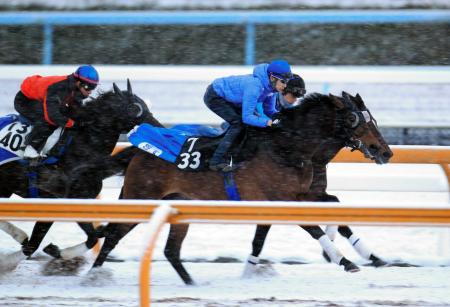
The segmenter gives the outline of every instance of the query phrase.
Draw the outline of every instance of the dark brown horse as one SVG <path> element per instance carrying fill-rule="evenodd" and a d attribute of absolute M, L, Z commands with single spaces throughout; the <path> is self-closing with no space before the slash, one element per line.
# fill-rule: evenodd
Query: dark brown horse
<path fill-rule="evenodd" d="M 323 173 L 314 181 L 314 169 L 323 170 L 321 166 L 324 161 L 328 162 L 343 146 L 349 146 L 362 151 L 367 157 L 379 163 L 387 163 L 392 153 L 379 132 L 369 111 L 361 109 L 362 101 L 358 94 L 355 98 L 343 92 L 343 97 L 329 96 L 314 94 L 307 97 L 299 107 L 282 111 L 279 116 L 283 125 L 279 130 L 248 128 L 247 135 L 247 145 L 242 149 L 247 156 L 246 162 L 235 172 L 235 178 L 242 200 L 295 201 L 318 198 L 326 194 L 323 189 Z M 227 196 L 223 187 L 223 178 L 220 173 L 208 171 L 200 172 L 190 172 L 180 171 L 176 166 L 144 152 L 140 152 L 131 161 L 126 173 L 122 196 L 127 199 L 143 199 L 226 200 Z M 180 252 L 183 241 L 188 231 L 189 224 L 171 225 L 165 251 L 166 257 L 186 284 L 194 284 L 192 279 L 180 261 Z M 333 261 L 343 266 L 348 271 L 358 271 L 357 266 L 342 256 L 319 226 L 301 226 L 318 240 Z M 105 231 L 106 238 L 100 253 L 93 266 L 101 266 L 107 255 L 125 234 L 133 228 L 135 224 L 109 224 Z"/>
<path fill-rule="evenodd" d="M 307 201 L 334 202 L 340 202 L 337 197 L 326 192 L 327 184 L 327 176 L 326 169 L 327 165 L 337 154 L 342 148 L 348 146 L 359 150 L 364 154 L 366 158 L 373 160 L 378 164 L 387 163 L 392 154 L 389 148 L 378 129 L 376 121 L 372 116 L 359 95 L 353 97 L 344 92 L 342 102 L 345 106 L 352 110 L 353 117 L 348 119 L 347 125 L 354 129 L 354 137 L 349 140 L 342 131 L 336 130 L 336 138 L 329 138 L 327 142 L 322 143 L 315 154 L 312 159 L 313 173 L 313 178 L 309 191 L 298 195 L 298 200 Z M 333 242 L 337 232 L 346 238 L 358 254 L 362 257 L 370 261 L 370 265 L 377 267 L 387 265 L 387 263 L 374 254 L 359 236 L 352 231 L 349 226 L 343 225 L 337 226 L 327 226 L 326 233 Z M 261 270 L 261 268 L 257 269 L 259 262 L 259 257 L 271 225 L 258 225 L 252 243 L 252 251 L 247 260 L 243 276 L 250 277 L 253 273 Z M 321 233 L 308 232 L 316 239 L 320 239 Z M 331 261 L 330 256 L 324 249 L 323 255 L 327 261 Z M 370 139 L 378 139 L 382 147 L 377 145 Z M 331 98 L 336 100 L 336 96 Z M 364 144 L 372 144 L 367 146 Z"/>
<path fill-rule="evenodd" d="M 102 180 L 124 170 L 136 150 L 128 149 L 114 156 L 111 156 L 121 133 L 126 133 L 136 125 L 145 122 L 155 125 L 160 125 L 153 117 L 146 104 L 142 99 L 132 93 L 131 85 L 128 80 L 128 91 L 121 91 L 114 83 L 114 90 L 102 94 L 97 98 L 89 101 L 74 113 L 73 117 L 85 123 L 83 128 L 65 132 L 62 139 L 70 139 L 64 154 L 53 152 L 59 159 L 58 163 L 51 164 L 43 164 L 33 169 L 37 174 L 36 186 L 39 197 L 52 198 L 94 198 L 99 194 L 102 187 Z M 10 197 L 13 193 L 24 198 L 30 197 L 29 193 L 28 166 L 19 160 L 7 163 L 0 166 L 0 197 Z M 29 240 L 23 243 L 23 253 L 20 257 L 29 256 L 36 251 L 53 222 L 37 222 Z M 78 223 L 88 236 L 88 240 L 79 246 L 90 249 L 98 240 L 92 223 L 83 223 Z"/>

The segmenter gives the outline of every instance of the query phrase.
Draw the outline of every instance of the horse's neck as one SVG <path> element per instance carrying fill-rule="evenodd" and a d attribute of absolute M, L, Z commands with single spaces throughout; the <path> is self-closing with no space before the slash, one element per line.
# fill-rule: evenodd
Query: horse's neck
<path fill-rule="evenodd" d="M 332 105 L 326 104 L 318 104 L 312 111 L 301 114 L 296 118 L 298 125 L 294 131 L 289 132 L 289 130 L 283 131 L 277 134 L 273 134 L 268 140 L 269 146 L 264 146 L 265 149 L 271 151 L 273 156 L 284 161 L 285 165 L 299 166 L 303 165 L 305 161 L 310 161 L 322 145 L 334 137 L 336 120 L 336 110 Z"/>
<path fill-rule="evenodd" d="M 346 137 L 344 130 L 344 119 L 341 112 L 340 114 L 335 108 L 333 133 L 327 136 L 325 140 L 317 149 L 314 155 L 314 161 L 320 162 L 320 163 L 325 165 L 329 163 L 345 145 L 345 141 Z"/>
<path fill-rule="evenodd" d="M 64 163 L 67 168 L 77 167 L 81 164 L 89 164 L 109 157 L 111 154 L 119 138 L 120 134 L 121 133 L 108 130 L 107 128 L 94 127 L 81 131 L 74 132 L 72 142 L 63 158 L 62 162 Z"/>

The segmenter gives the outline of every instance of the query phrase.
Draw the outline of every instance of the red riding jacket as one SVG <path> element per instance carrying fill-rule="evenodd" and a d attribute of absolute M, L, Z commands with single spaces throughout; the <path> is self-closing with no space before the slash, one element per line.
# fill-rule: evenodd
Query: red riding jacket
<path fill-rule="evenodd" d="M 71 106 L 80 106 L 82 103 L 82 97 L 75 84 L 75 80 L 73 75 L 65 76 L 53 76 L 43 77 L 39 75 L 34 75 L 26 78 L 21 85 L 21 91 L 28 99 L 43 102 L 44 117 L 47 122 L 52 125 L 57 126 L 70 128 L 74 125 L 74 121 L 67 116 L 68 110 Z"/>

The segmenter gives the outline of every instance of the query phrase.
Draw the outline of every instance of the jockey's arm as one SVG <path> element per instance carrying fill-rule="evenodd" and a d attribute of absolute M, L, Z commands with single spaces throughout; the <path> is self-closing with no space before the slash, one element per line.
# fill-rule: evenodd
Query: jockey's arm
<path fill-rule="evenodd" d="M 46 95 L 46 100 L 44 103 L 45 106 L 44 109 L 46 120 L 55 125 L 61 127 L 67 126 L 70 127 L 73 125 L 72 120 L 61 112 L 61 108 L 65 108 L 64 103 L 65 95 L 67 95 L 67 91 L 65 87 L 60 83 L 56 83 L 48 87 Z"/>
<path fill-rule="evenodd" d="M 256 115 L 256 109 L 257 103 L 260 93 L 259 87 L 250 87 L 244 91 L 243 99 L 242 104 L 242 120 L 245 124 L 258 127 L 265 127 L 269 126 L 269 122 L 266 118 Z"/>

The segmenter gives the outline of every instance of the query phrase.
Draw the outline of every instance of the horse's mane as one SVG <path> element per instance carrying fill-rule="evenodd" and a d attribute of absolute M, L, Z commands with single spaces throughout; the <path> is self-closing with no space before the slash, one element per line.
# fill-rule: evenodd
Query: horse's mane
<path fill-rule="evenodd" d="M 311 93 L 305 97 L 299 105 L 291 108 L 282 109 L 281 113 L 288 116 L 288 117 L 293 116 L 299 116 L 307 113 L 313 108 L 327 104 L 331 101 L 330 100 L 329 96 L 318 93 Z"/>
<path fill-rule="evenodd" d="M 85 109 L 89 110 L 93 108 L 99 108 L 97 107 L 107 103 L 111 103 L 112 100 L 118 100 L 116 99 L 116 95 L 113 90 L 105 92 L 100 92 L 99 96 L 95 98 L 93 98 L 85 102 L 84 107 Z"/>

